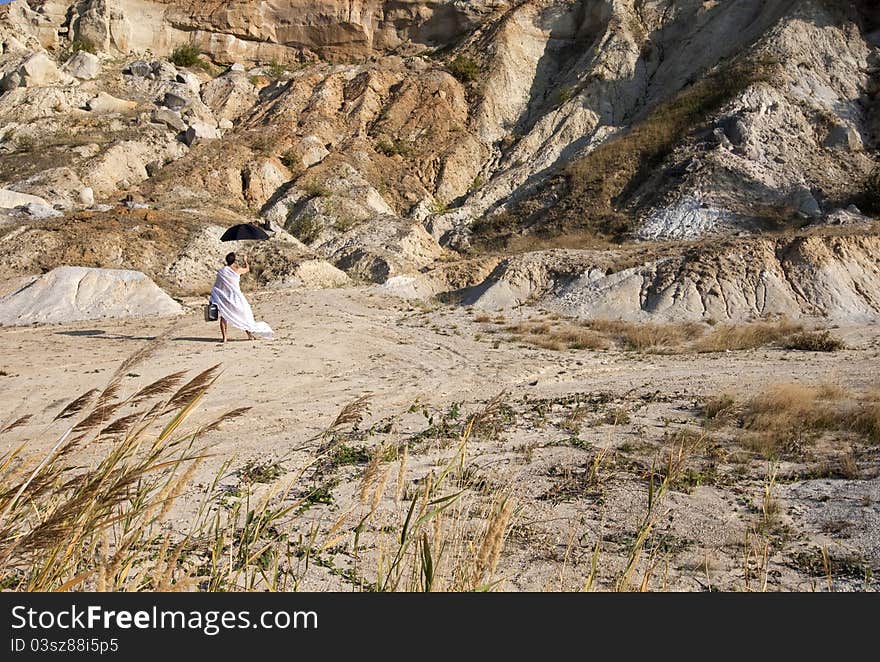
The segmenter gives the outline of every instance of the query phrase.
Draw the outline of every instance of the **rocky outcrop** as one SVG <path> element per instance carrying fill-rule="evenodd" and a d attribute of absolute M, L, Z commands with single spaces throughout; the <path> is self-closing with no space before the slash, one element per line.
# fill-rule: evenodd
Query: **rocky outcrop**
<path fill-rule="evenodd" d="M 47 201 L 37 196 L 17 192 L 4 189 L 0 189 L 0 208 L 6 209 L 10 209 L 34 203 L 48 206 Z"/>
<path fill-rule="evenodd" d="M 865 323 L 880 320 L 880 269 L 876 257 L 880 242 L 876 235 L 858 233 L 849 235 L 809 234 L 792 239 L 768 239 L 729 241 L 717 246 L 697 246 L 663 257 L 650 258 L 650 253 L 628 258 L 619 254 L 590 251 L 553 251 L 528 254 L 504 261 L 483 283 L 460 293 L 464 303 L 487 309 L 509 308 L 531 301 L 567 315 L 591 319 L 609 319 L 685 321 L 689 320 L 739 322 L 774 316 L 823 318 L 840 323 Z M 636 266 L 616 267 L 634 259 Z"/>
<path fill-rule="evenodd" d="M 182 312 L 182 308 L 142 273 L 134 271 L 83 268 L 79 267 L 59 267 L 40 277 L 14 292 L 0 299 L 0 325 L 24 325 L 38 323 L 62 323 L 109 318 L 177 315 Z"/>
<path fill-rule="evenodd" d="M 225 120 L 234 121 L 253 108 L 258 99 L 258 90 L 245 73 L 237 71 L 231 71 L 210 81 L 201 89 L 201 98 L 219 120 Z"/>
<path fill-rule="evenodd" d="M 97 113 L 129 113 L 133 111 L 137 108 L 137 103 L 130 101 L 114 97 L 104 92 L 100 92 L 96 97 L 87 102 L 86 107 L 89 111 Z"/>
<path fill-rule="evenodd" d="M 870 183 L 880 164 L 876 154 L 880 52 L 865 3 L 832 3 L 825 0 L 745 0 L 735 3 L 651 0 L 422 2 L 236 1 L 224 5 L 166 0 L 48 0 L 8 9 L 9 21 L 0 20 L 0 80 L 0 187 L 42 197 L 52 209 L 71 211 L 133 197 L 151 210 L 177 217 L 197 212 L 223 219 L 247 214 L 286 229 L 306 244 L 278 255 L 284 271 L 264 282 L 284 280 L 305 255 L 408 295 L 444 290 L 422 276 L 453 255 L 532 250 L 536 240 L 555 246 L 627 239 L 648 242 L 757 233 L 839 221 L 853 203 L 860 208 L 845 217 L 847 225 L 866 222 L 880 207 Z M 554 297 L 563 295 L 555 272 L 521 257 L 478 300 L 518 301 L 535 293 L 531 284 L 552 280 Z M 591 306 L 601 291 L 620 292 L 643 277 L 663 282 L 666 264 L 678 265 L 677 247 L 645 260 L 627 276 L 589 270 Z M 201 50 L 201 60 L 188 67 L 184 56 L 169 62 L 171 50 L 187 43 Z M 156 277 L 186 282 L 188 270 Z M 61 53 L 76 41 L 80 51 L 70 59 Z"/>
<path fill-rule="evenodd" d="M 64 71 L 76 78 L 82 80 L 91 80 L 96 78 L 100 72 L 101 66 L 99 58 L 95 55 L 86 51 L 79 51 L 70 58 L 64 65 Z"/>
<path fill-rule="evenodd" d="M 60 70 L 54 61 L 49 58 L 47 54 L 39 52 L 25 57 L 19 66 L 7 73 L 0 82 L 2 89 L 8 91 L 20 86 L 27 87 L 43 87 L 55 85 L 72 83 L 72 77 Z"/>

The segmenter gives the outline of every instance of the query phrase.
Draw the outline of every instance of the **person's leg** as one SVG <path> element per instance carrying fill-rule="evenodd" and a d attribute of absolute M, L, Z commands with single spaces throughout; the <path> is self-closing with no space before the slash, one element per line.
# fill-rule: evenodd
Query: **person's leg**
<path fill-rule="evenodd" d="M 253 333 L 249 331 L 247 331 L 247 336 L 249 340 L 254 340 L 256 339 Z"/>
<path fill-rule="evenodd" d="M 226 343 L 227 339 L 227 322 L 222 316 L 220 319 L 220 327 L 222 338 L 222 342 Z"/>

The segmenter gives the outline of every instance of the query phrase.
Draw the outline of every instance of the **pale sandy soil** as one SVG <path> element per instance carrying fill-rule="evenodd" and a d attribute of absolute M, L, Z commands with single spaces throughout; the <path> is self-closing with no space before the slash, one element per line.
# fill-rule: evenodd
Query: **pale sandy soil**
<path fill-rule="evenodd" d="M 773 494 L 781 506 L 776 530 L 757 535 L 767 463 L 762 460 L 730 461 L 737 451 L 729 433 L 702 433 L 699 409 L 705 398 L 727 392 L 746 397 L 778 382 L 833 383 L 861 393 L 877 385 L 880 345 L 873 327 L 835 330 L 848 343 L 845 351 L 823 354 L 768 349 L 701 355 L 645 355 L 620 351 L 546 351 L 508 341 L 468 310 L 417 305 L 381 295 L 374 288 L 312 292 L 264 292 L 252 297 L 255 313 L 276 328 L 278 340 L 251 343 L 233 330 L 234 342 L 218 345 L 218 329 L 201 320 L 198 308 L 181 318 L 113 321 L 29 328 L 0 328 L 0 406 L 7 420 L 28 412 L 35 415 L 30 424 L 0 438 L 0 453 L 27 440 L 34 455 L 49 448 L 62 428 L 50 420 L 66 404 L 85 390 L 102 386 L 123 359 L 165 331 L 169 334 L 153 359 L 134 368 L 124 383 L 128 393 L 170 372 L 223 365 L 222 377 L 208 394 L 197 417 L 204 422 L 236 406 L 252 406 L 250 413 L 203 437 L 214 455 L 202 467 L 175 517 L 182 528 L 192 505 L 224 461 L 233 461 L 220 487 L 240 494 L 240 478 L 233 471 L 251 461 L 268 465 L 281 458 L 282 480 L 309 461 L 316 445 L 302 446 L 332 422 L 342 406 L 369 393 L 371 413 L 359 429 L 371 431 L 350 436 L 349 444 L 373 450 L 384 444 L 411 448 L 401 503 L 395 503 L 398 462 L 390 457 L 388 483 L 364 543 L 372 552 L 405 513 L 407 497 L 456 450 L 455 434 L 465 417 L 504 390 L 505 413 L 495 434 L 475 435 L 468 448 L 469 471 L 479 485 L 467 515 L 478 520 L 481 509 L 496 494 L 509 491 L 518 505 L 496 575 L 503 590 L 575 590 L 583 587 L 597 541 L 601 537 L 594 588 L 610 588 L 625 562 L 647 501 L 647 471 L 656 455 L 681 428 L 711 436 L 721 458 L 715 479 L 668 494 L 634 581 L 640 584 L 647 568 L 653 567 L 646 587 L 657 590 L 755 589 L 764 576 L 768 590 L 824 589 L 828 579 L 815 566 L 825 545 L 831 558 L 835 589 L 877 588 L 880 565 L 880 485 L 877 448 L 865 447 L 858 454 L 858 479 L 780 480 Z M 354 512 L 340 530 L 349 532 L 359 520 L 358 486 L 364 463 L 330 468 L 302 480 L 329 481 L 333 502 L 301 512 L 290 525 L 301 532 L 316 522 L 323 532 L 350 509 Z M 321 565 L 313 565 L 302 579 L 302 588 L 348 590 L 371 570 L 353 568 L 350 548 L 345 541 L 327 548 Z M 611 449 L 600 465 L 600 483 L 588 485 L 584 478 L 599 451 Z M 81 450 L 84 465 L 113 443 L 105 439 Z M 447 429 L 416 438 L 428 425 L 446 418 Z M 578 420 L 577 444 L 562 420 Z M 619 410 L 627 413 L 625 421 L 611 421 Z M 520 310 L 506 319 L 528 316 L 532 311 Z M 760 560 L 766 543 L 768 561 Z"/>

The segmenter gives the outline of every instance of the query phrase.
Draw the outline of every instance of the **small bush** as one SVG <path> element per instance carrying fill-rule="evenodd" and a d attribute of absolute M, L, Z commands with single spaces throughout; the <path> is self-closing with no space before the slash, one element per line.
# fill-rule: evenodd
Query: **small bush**
<path fill-rule="evenodd" d="M 302 169 L 302 161 L 298 154 L 294 150 L 289 150 L 280 156 L 280 160 L 283 165 L 288 168 L 291 172 L 296 173 Z"/>
<path fill-rule="evenodd" d="M 703 411 L 704 416 L 710 420 L 720 420 L 729 418 L 734 410 L 736 404 L 734 398 L 728 394 L 722 394 L 722 395 L 712 398 L 705 404 Z"/>
<path fill-rule="evenodd" d="M 569 86 L 564 86 L 558 90 L 556 94 L 557 102 L 560 106 L 561 105 L 572 99 L 576 91 L 576 88 Z"/>
<path fill-rule="evenodd" d="M 16 149 L 19 152 L 29 152 L 33 151 L 35 146 L 35 142 L 33 138 L 29 136 L 20 136 L 15 139 Z"/>
<path fill-rule="evenodd" d="M 185 44 L 179 46 L 174 49 L 169 57 L 169 61 L 176 66 L 181 67 L 191 67 L 196 65 L 200 62 L 201 56 L 201 51 L 197 46 L 190 44 Z"/>
<path fill-rule="evenodd" d="M 857 405 L 850 418 L 852 430 L 866 437 L 871 441 L 876 444 L 880 443 L 880 402 L 872 400 L 862 402 Z"/>
<path fill-rule="evenodd" d="M 465 56 L 459 55 L 453 61 L 449 63 L 448 68 L 451 74 L 459 81 L 465 83 L 473 82 L 479 77 L 480 71 L 479 65 L 473 60 Z"/>
<path fill-rule="evenodd" d="M 370 452 L 363 446 L 355 447 L 344 445 L 340 445 L 333 453 L 330 459 L 331 466 L 338 467 L 369 463 L 371 456 Z"/>
<path fill-rule="evenodd" d="M 410 154 L 410 144 L 405 141 L 398 139 L 392 140 L 380 140 L 376 146 L 377 151 L 386 156 L 391 157 L 399 155 L 405 157 Z"/>
<path fill-rule="evenodd" d="M 436 200 L 428 207 L 432 214 L 446 214 L 449 210 L 449 205 L 444 201 L 440 200 Z"/>
<path fill-rule="evenodd" d="M 746 431 L 739 441 L 747 449 L 768 458 L 778 458 L 783 456 L 799 454 L 804 443 L 816 437 L 824 431 L 844 429 L 844 419 L 849 419 L 845 408 L 839 401 L 848 395 L 838 387 L 825 385 L 813 386 L 798 384 L 779 384 L 744 402 L 741 408 L 742 427 Z"/>
<path fill-rule="evenodd" d="M 477 191 L 485 185 L 485 181 L 483 177 L 478 175 L 474 179 L 471 184 L 469 188 L 470 191 L 473 192 Z"/>
<path fill-rule="evenodd" d="M 288 218 L 287 228 L 291 233 L 295 237 L 307 245 L 314 243 L 319 237 L 323 230 L 323 225 L 316 215 L 312 214 L 303 214 L 293 218 Z"/>
<path fill-rule="evenodd" d="M 346 215 L 335 218 L 333 224 L 333 228 L 339 232 L 344 233 L 358 225 L 361 220 L 351 216 Z"/>
<path fill-rule="evenodd" d="M 308 197 L 313 198 L 317 197 L 322 198 L 330 197 L 332 193 L 328 187 L 318 181 L 310 180 L 311 181 L 304 182 L 301 187 L 303 191 Z"/>
<path fill-rule="evenodd" d="M 783 347 L 789 350 L 793 350 L 817 352 L 832 352 L 843 349 L 845 346 L 841 340 L 833 336 L 827 329 L 826 331 L 806 332 L 799 333 L 790 337 L 783 343 Z"/>
<path fill-rule="evenodd" d="M 288 73 L 288 69 L 276 60 L 272 60 L 271 63 L 264 68 L 265 74 L 269 77 L 276 80 L 281 78 Z"/>
<path fill-rule="evenodd" d="M 97 54 L 98 50 L 96 46 L 87 40 L 77 39 L 70 44 L 70 46 L 62 50 L 58 55 L 59 61 L 63 63 L 69 60 L 72 56 L 81 51 L 87 52 L 91 54 Z"/>
<path fill-rule="evenodd" d="M 251 141 L 251 148 L 256 152 L 266 155 L 272 154 L 276 144 L 276 140 L 272 136 L 265 134 L 257 134 Z"/>

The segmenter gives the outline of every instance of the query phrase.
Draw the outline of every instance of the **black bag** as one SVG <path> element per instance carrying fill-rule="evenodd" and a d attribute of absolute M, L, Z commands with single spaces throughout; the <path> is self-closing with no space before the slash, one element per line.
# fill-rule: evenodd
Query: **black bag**
<path fill-rule="evenodd" d="M 204 317 L 206 322 L 216 322 L 219 318 L 219 311 L 217 305 L 213 303 L 209 303 L 204 306 Z"/>

